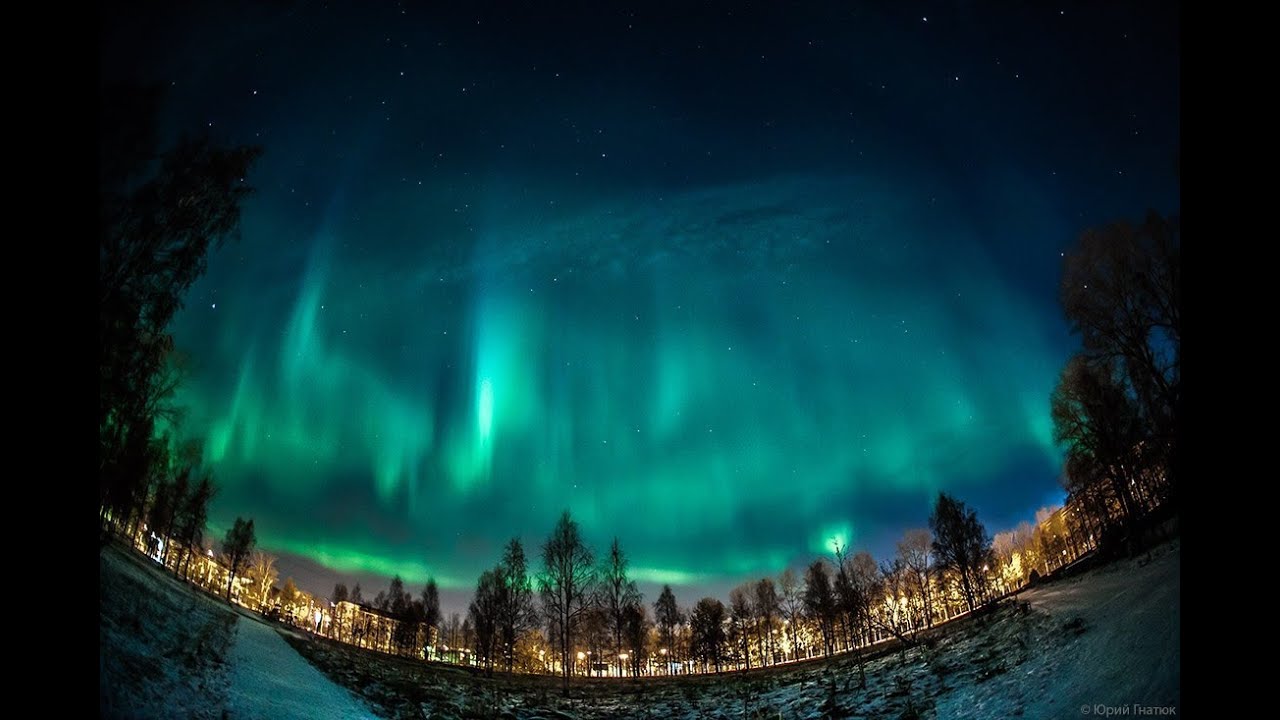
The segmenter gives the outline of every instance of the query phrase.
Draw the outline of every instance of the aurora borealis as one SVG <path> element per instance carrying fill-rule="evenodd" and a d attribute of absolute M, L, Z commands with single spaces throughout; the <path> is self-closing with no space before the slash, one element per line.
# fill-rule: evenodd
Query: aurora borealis
<path fill-rule="evenodd" d="M 642 582 L 715 589 L 812 557 L 836 534 L 884 558 L 905 528 L 924 526 L 933 496 L 943 488 L 971 502 L 993 532 L 1060 498 L 1047 398 L 1074 344 L 1056 303 L 1060 255 L 1085 227 L 1177 206 L 1178 80 L 1176 8 L 1141 14 L 1129 7 L 985 9 L 943 3 L 890 9 L 840 3 L 748 10 L 716 5 L 680 10 L 580 8 L 563 16 L 493 4 L 442 11 L 407 2 L 374 10 L 351 4 L 230 4 L 125 18 L 104 43 L 104 72 L 162 82 L 169 90 L 166 125 L 264 146 L 238 239 L 214 254 L 174 330 L 194 369 L 181 394 L 185 432 L 201 438 L 219 487 L 210 523 L 221 530 L 237 515 L 255 517 L 261 547 L 334 571 L 308 590 L 326 594 L 334 579 L 400 574 L 416 586 L 432 574 L 447 589 L 468 590 L 512 535 L 535 552 L 562 508 L 569 508 L 598 552 L 617 535 Z"/>

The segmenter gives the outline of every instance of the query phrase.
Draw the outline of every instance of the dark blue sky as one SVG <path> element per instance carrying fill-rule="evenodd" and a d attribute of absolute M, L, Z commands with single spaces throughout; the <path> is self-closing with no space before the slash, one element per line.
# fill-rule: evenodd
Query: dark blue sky
<path fill-rule="evenodd" d="M 220 529 L 238 514 L 256 517 L 261 542 L 312 590 L 325 592 L 339 576 L 381 588 L 395 571 L 417 584 L 431 574 L 461 594 L 514 534 L 534 552 L 561 509 L 571 508 L 598 549 L 617 534 L 644 584 L 676 582 L 682 601 L 808 558 L 836 533 L 884 558 L 905 528 L 923 526 L 938 489 L 970 501 L 994 532 L 1060 498 L 1047 397 L 1074 344 L 1055 301 L 1062 253 L 1087 226 L 1178 208 L 1179 28 L 1176 4 L 765 3 L 640 5 L 457 4 L 237 3 L 123 4 L 104 21 L 102 78 L 167 86 L 164 126 L 170 135 L 202 129 L 227 142 L 263 145 L 239 239 L 215 254 L 174 329 L 197 367 L 181 398 L 222 489 L 210 519 Z"/>

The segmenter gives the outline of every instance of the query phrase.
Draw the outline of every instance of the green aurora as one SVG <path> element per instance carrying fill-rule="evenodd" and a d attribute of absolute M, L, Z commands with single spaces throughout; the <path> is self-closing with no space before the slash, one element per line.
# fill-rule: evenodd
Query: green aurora
<path fill-rule="evenodd" d="M 940 488 L 970 495 L 1014 471 L 1040 474 L 1032 498 L 1051 490 L 1059 458 L 1050 437 L 1046 400 L 1065 354 L 1065 331 L 1044 319 L 1045 297 L 1030 301 L 1004 282 L 975 239 L 951 229 L 945 255 L 910 200 L 848 180 L 792 179 L 602 204 L 551 214 L 509 204 L 478 211 L 472 248 L 410 243 L 372 259 L 360 253 L 355 231 L 332 221 L 317 230 L 299 283 L 273 286 L 248 273 L 184 315 L 179 341 L 217 359 L 184 388 L 189 427 L 206 429 L 206 455 L 224 488 L 218 508 L 253 508 L 263 546 L 308 557 L 339 572 L 399 573 L 414 584 L 434 575 L 446 588 L 467 588 L 511 535 L 536 545 L 562 509 L 569 508 L 598 546 L 616 535 L 630 552 L 638 580 L 682 584 L 778 571 L 797 558 L 827 551 L 832 537 L 863 544 L 926 519 L 929 500 Z M 896 516 L 869 515 L 859 497 L 895 501 Z M 272 218 L 251 207 L 244 233 L 255 236 Z M 223 278 L 222 263 L 245 246 L 230 246 L 209 273 Z"/>
<path fill-rule="evenodd" d="M 672 582 L 682 603 L 828 552 L 834 539 L 886 559 L 906 529 L 924 526 L 939 489 L 969 502 L 994 533 L 1063 498 L 1047 403 L 1060 370 L 1076 346 L 1056 302 L 1062 254 L 1087 227 L 1179 207 L 1179 9 L 1107 2 L 1078 10 L 1031 5 L 781 4 L 582 5 L 560 14 L 539 4 L 257 3 L 221 1 L 121 7 L 103 17 L 100 82 L 154 83 L 165 90 L 160 142 L 194 130 L 265 150 L 250 176 L 240 238 L 215 252 L 172 329 L 192 368 L 177 400 L 185 409 L 181 432 L 201 441 L 219 490 L 210 511 L 210 539 L 219 539 L 237 516 L 254 518 L 260 544 L 308 591 L 328 595 L 335 581 L 361 581 L 370 597 L 398 572 L 415 589 L 434 575 L 455 610 L 510 537 L 522 537 L 533 564 L 560 511 L 570 509 L 598 554 L 617 536 L 650 602 L 660 582 Z"/>

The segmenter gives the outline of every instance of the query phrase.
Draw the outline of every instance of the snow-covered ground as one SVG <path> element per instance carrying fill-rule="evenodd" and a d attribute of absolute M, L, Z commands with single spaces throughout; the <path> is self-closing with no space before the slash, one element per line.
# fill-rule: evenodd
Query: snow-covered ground
<path fill-rule="evenodd" d="M 289 646 L 274 628 L 253 619 L 240 617 L 236 638 L 228 657 L 230 668 L 230 686 L 226 705 L 228 717 L 232 719 L 258 717 L 281 718 L 352 719 L 377 717 L 349 692 L 330 681 Z"/>
<path fill-rule="evenodd" d="M 100 612 L 101 713 L 104 717 L 283 718 L 463 718 L 571 719 L 606 718 L 727 718 L 816 720 L 820 718 L 1073 718 L 1107 714 L 1176 716 L 1180 702 L 1179 549 L 1176 541 L 1152 553 L 1030 590 L 983 617 L 956 622 L 917 646 L 866 662 L 866 687 L 861 685 L 853 655 L 742 674 L 644 680 L 575 680 L 572 701 L 560 696 L 558 679 L 547 677 L 486 678 L 467 670 L 391 658 L 266 625 L 192 589 L 124 551 L 108 547 L 102 554 Z M 1173 712 L 1142 711 L 1138 708 L 1174 708 Z"/>
<path fill-rule="evenodd" d="M 100 552 L 100 713 L 101 717 L 155 718 L 220 718 L 227 679 L 225 656 L 233 638 L 236 614 L 226 606 L 203 596 L 138 554 L 109 545 Z"/>
<path fill-rule="evenodd" d="M 360 651 L 334 643 L 295 637 L 290 642 L 334 680 L 356 691 L 383 714 L 400 718 L 674 718 L 818 719 L 823 718 L 1075 718 L 1112 713 L 1142 714 L 1134 708 L 1175 708 L 1163 716 L 1176 716 L 1180 700 L 1179 553 L 1176 541 L 1144 557 L 1118 562 L 1076 578 L 1060 580 L 1026 592 L 983 617 L 956 622 L 915 647 L 866 662 L 866 687 L 861 687 L 856 660 L 850 656 L 743 674 L 648 680 L 574 680 L 573 701 L 560 697 L 557 680 L 545 677 L 486 678 L 458 668 L 431 666 Z"/>
<path fill-rule="evenodd" d="M 1054 676 L 1046 681 L 1047 693 L 1033 698 L 1027 704 L 1027 716 L 1048 717 L 1104 714 L 1103 708 L 1129 708 L 1127 715 L 1139 714 L 1137 708 L 1176 708 L 1180 706 L 1180 565 L 1177 545 L 1166 545 L 1148 555 L 1102 568 L 1080 577 L 1064 580 L 1022 594 L 1032 608 L 1062 619 L 1081 618 L 1082 631 L 1059 652 Z"/>
<path fill-rule="evenodd" d="M 207 718 L 215 720 L 314 718 L 376 718 L 360 700 L 325 677 L 285 642 L 274 627 L 240 612 L 170 576 L 144 558 L 113 546 L 102 550 L 100 564 L 100 716 L 111 718 Z"/>

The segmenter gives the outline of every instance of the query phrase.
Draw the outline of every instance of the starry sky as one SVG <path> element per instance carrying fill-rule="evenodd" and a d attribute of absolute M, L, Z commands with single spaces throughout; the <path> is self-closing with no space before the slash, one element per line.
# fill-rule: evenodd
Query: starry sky
<path fill-rule="evenodd" d="M 262 145 L 239 237 L 214 254 L 172 329 L 193 370 L 178 399 L 221 488 L 209 518 L 217 535 L 238 515 L 254 517 L 259 541 L 304 588 L 327 595 L 337 579 L 377 592 L 397 572 L 415 587 L 434 575 L 454 610 L 513 535 L 535 553 L 561 511 L 569 508 L 598 552 L 618 536 L 649 599 L 668 581 L 683 602 L 814 557 L 834 536 L 886 558 L 904 529 L 925 526 L 932 498 L 943 489 L 971 503 L 994 532 L 1061 498 L 1047 399 L 1075 343 L 1055 301 L 1062 254 L 1086 227 L 1179 207 L 1179 12 L 1175 3 L 577 3 L 550 9 L 545 3 L 119 3 L 103 15 L 100 78 L 164 85 L 164 137 L 202 130 L 225 142 Z"/>

